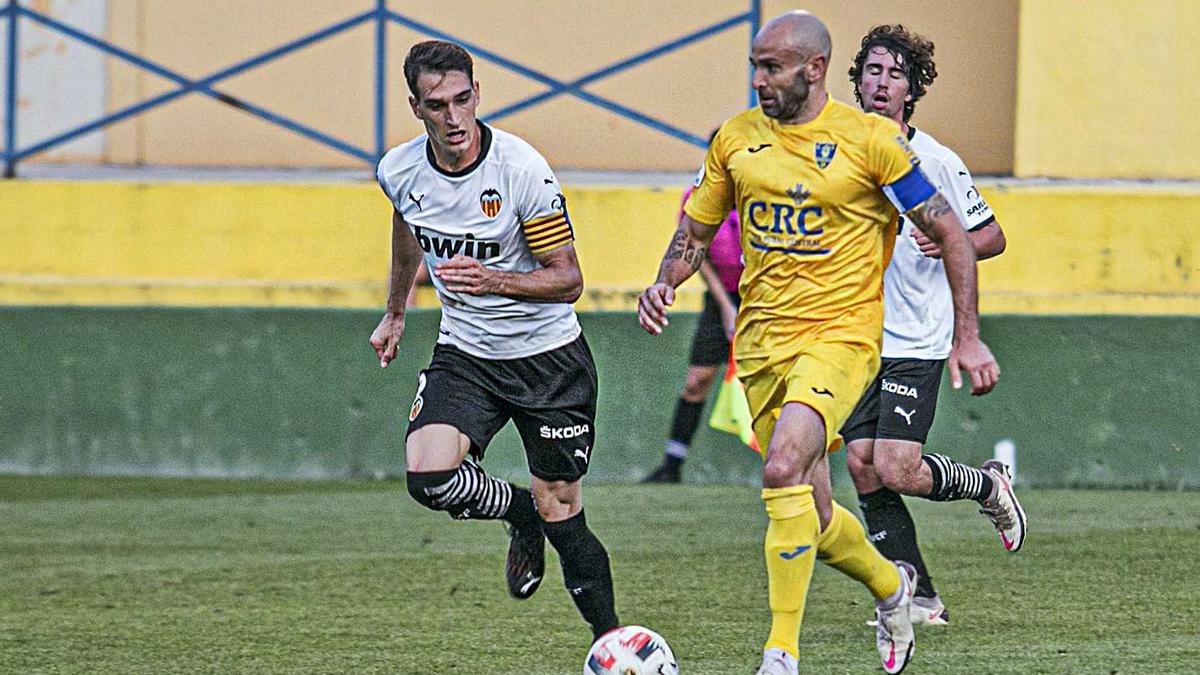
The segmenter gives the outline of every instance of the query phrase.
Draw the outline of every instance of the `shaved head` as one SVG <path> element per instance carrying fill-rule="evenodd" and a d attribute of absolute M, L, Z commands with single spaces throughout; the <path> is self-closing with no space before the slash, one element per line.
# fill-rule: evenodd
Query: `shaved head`
<path fill-rule="evenodd" d="M 811 13 L 800 10 L 795 10 L 773 18 L 762 27 L 755 38 L 756 43 L 761 40 L 773 42 L 781 47 L 795 49 L 804 59 L 819 54 L 829 59 L 832 49 L 832 42 L 827 28 L 821 20 Z"/>
<path fill-rule="evenodd" d="M 767 116 L 787 124 L 801 123 L 815 117 L 826 103 L 825 78 L 831 53 L 831 40 L 825 24 L 810 12 L 792 11 L 776 17 L 765 24 L 755 37 L 751 48 L 750 61 L 753 68 L 752 85 L 756 90 L 763 113 Z"/>

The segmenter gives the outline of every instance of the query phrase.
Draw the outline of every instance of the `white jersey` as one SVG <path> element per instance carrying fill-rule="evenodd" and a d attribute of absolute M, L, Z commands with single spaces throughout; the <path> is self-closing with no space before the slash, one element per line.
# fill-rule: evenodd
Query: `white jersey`
<path fill-rule="evenodd" d="M 559 183 L 544 158 L 523 139 L 480 123 L 481 147 L 479 159 L 466 169 L 451 173 L 438 168 L 426 134 L 390 150 L 379 163 L 376 174 L 380 185 L 418 240 L 429 270 L 460 253 L 477 259 L 488 268 L 523 274 L 541 267 L 535 256 L 573 242 L 574 236 Z M 522 358 L 554 349 L 574 341 L 582 331 L 571 304 L 526 302 L 498 295 L 475 296 L 448 291 L 440 278 L 430 275 L 443 307 L 438 343 L 451 345 L 477 357 L 491 359 Z"/>
<path fill-rule="evenodd" d="M 883 358 L 899 358 L 940 360 L 949 357 L 953 335 L 953 303 L 943 261 L 923 256 L 911 234 L 915 224 L 901 215 L 896 242 L 890 263 L 884 274 L 884 297 L 885 311 L 882 353 Z M 975 187 L 971 175 L 957 154 L 920 130 L 910 126 L 909 138 L 911 146 L 920 159 L 922 170 L 947 201 L 968 231 L 979 229 L 994 220 L 991 209 Z"/>

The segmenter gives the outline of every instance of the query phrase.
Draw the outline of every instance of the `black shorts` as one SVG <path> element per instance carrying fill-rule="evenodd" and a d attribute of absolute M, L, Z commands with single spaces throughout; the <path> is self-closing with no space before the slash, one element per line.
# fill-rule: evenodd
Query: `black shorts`
<path fill-rule="evenodd" d="M 730 346 L 730 342 L 724 328 L 719 307 L 711 291 L 705 291 L 704 303 L 692 341 L 689 365 L 698 366 L 717 366 L 727 363 Z M 728 293 L 736 308 L 740 301 L 738 293 Z"/>
<path fill-rule="evenodd" d="M 846 442 L 862 439 L 887 439 L 912 441 L 924 444 L 934 419 L 944 360 L 893 359 L 883 358 L 880 370 L 840 433 Z"/>
<path fill-rule="evenodd" d="M 576 481 L 586 473 L 594 442 L 597 395 L 597 373 L 587 342 L 581 334 L 575 341 L 553 350 L 524 358 L 497 360 L 478 358 L 450 345 L 436 344 L 430 366 L 420 373 L 418 390 L 410 412 L 408 434 L 428 424 L 445 424 L 455 427 L 471 440 L 471 454 L 480 460 L 493 436 L 511 419 L 521 435 L 531 475 L 547 481 Z"/>

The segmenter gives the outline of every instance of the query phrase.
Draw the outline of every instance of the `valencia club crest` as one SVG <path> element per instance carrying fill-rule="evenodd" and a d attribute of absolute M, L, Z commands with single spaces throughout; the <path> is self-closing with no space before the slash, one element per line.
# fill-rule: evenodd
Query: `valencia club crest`
<path fill-rule="evenodd" d="M 501 210 L 503 201 L 501 194 L 496 189 L 490 188 L 483 191 L 480 196 L 480 205 L 483 212 L 490 218 L 494 218 Z"/>

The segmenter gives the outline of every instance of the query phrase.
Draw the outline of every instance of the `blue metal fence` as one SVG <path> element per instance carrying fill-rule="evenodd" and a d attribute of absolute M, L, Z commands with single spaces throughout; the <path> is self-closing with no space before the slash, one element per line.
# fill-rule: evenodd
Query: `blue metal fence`
<path fill-rule="evenodd" d="M 376 7 L 195 80 L 21 4 L 16 0 L 9 0 L 0 11 L 0 20 L 7 24 L 5 120 L 3 161 L 5 177 L 14 177 L 19 161 L 120 121 L 144 113 L 190 93 L 202 94 L 371 165 L 386 151 L 387 91 L 387 25 L 393 22 L 434 38 L 458 42 L 478 57 L 547 86 L 548 90 L 509 105 L 482 118 L 490 122 L 567 94 L 678 140 L 705 147 L 706 139 L 655 117 L 584 89 L 584 87 L 719 33 L 747 24 L 751 40 L 759 28 L 762 0 L 749 0 L 747 12 L 740 13 L 569 81 L 563 81 L 485 47 L 459 38 L 390 8 L 388 0 L 376 0 Z M 113 112 L 24 147 L 16 147 L 16 97 L 20 61 L 19 26 L 23 18 L 177 84 L 178 88 Z M 374 148 L 364 148 L 217 89 L 219 82 L 278 59 L 367 22 L 375 23 Z M 750 106 L 756 104 L 752 87 L 748 92 Z"/>

